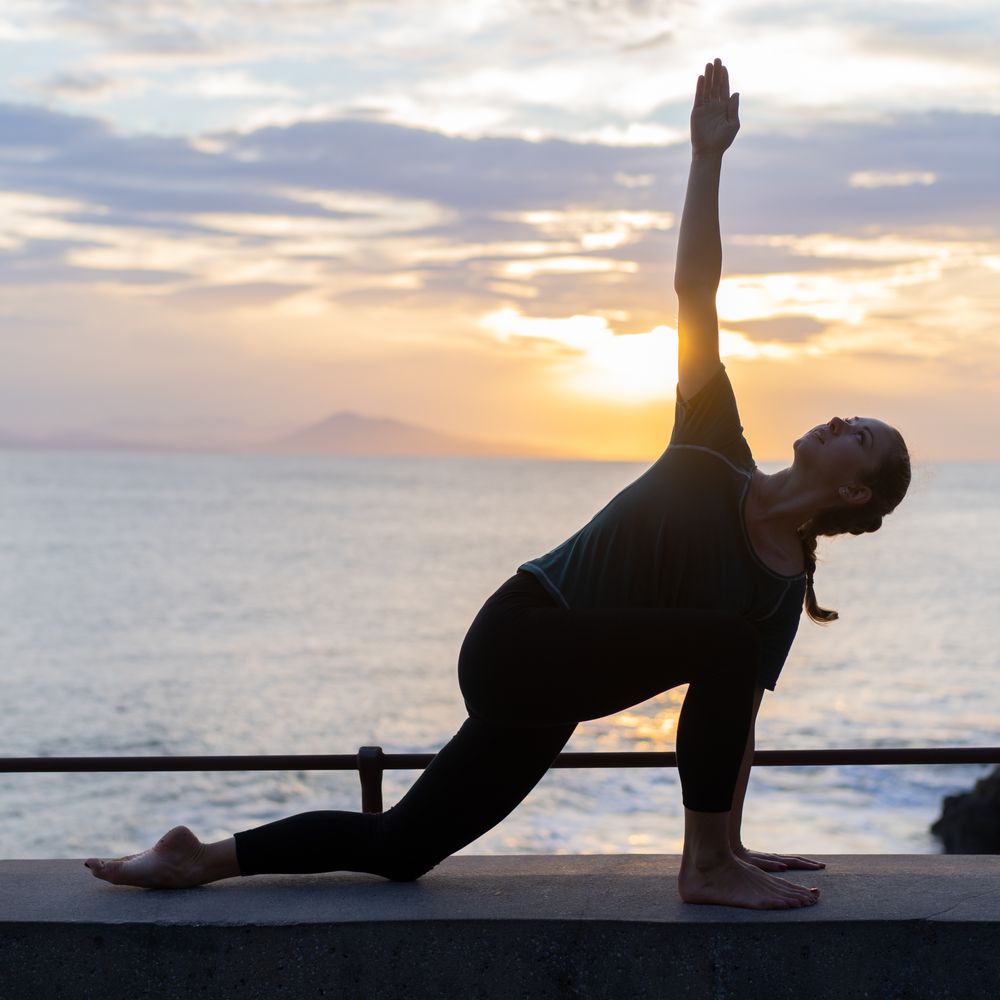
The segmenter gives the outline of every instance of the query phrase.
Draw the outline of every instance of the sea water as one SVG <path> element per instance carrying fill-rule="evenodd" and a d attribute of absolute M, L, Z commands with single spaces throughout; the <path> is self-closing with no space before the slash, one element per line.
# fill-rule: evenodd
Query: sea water
<path fill-rule="evenodd" d="M 362 458 L 167 453 L 0 451 L 0 654 L 4 663 L 0 755 L 21 756 L 352 753 L 374 743 L 388 752 L 436 752 L 466 718 L 455 672 L 460 641 L 484 599 L 526 559 L 546 552 L 572 533 L 647 466 L 635 463 L 490 459 Z M 994 746 L 1000 717 L 1000 464 L 917 464 L 909 496 L 876 535 L 821 540 L 816 586 L 821 605 L 838 609 L 841 620 L 823 628 L 804 618 L 775 693 L 766 694 L 757 725 L 757 748 Z M 106 855 L 139 851 L 178 822 L 210 840 L 300 811 L 361 808 L 355 772 L 0 774 L 0 856 L 28 858 Z M 986 765 L 756 767 L 748 793 L 744 826 L 747 846 L 778 851 L 928 853 L 941 849 L 928 830 L 945 795 L 972 786 Z M 553 769 L 509 818 L 464 850 L 470 853 L 678 852 L 682 841 L 682 807 L 675 769 Z M 566 750 L 673 750 L 683 687 L 621 713 L 579 725 Z M 419 772 L 390 770 L 383 781 L 386 808 L 399 798 Z"/>

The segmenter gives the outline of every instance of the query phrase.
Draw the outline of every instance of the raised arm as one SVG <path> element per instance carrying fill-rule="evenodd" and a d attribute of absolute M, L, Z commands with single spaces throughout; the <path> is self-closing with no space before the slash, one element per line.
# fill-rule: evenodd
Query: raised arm
<path fill-rule="evenodd" d="M 678 380 L 681 395 L 688 400 L 705 385 L 719 368 L 718 323 L 715 299 L 721 276 L 722 259 L 718 204 L 722 158 L 739 130 L 739 93 L 730 96 L 728 70 L 717 58 L 698 79 L 691 119 L 692 159 L 679 235 L 674 285 L 678 298 L 678 333 L 679 337 Z"/>

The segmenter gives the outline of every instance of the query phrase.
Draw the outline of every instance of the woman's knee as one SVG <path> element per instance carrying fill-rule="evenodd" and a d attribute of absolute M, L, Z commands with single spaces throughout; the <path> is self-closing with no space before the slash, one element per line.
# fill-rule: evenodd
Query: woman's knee
<path fill-rule="evenodd" d="M 395 855 L 384 864 L 378 874 L 394 882 L 414 882 L 437 866 L 444 859 L 437 857 L 433 857 L 429 854 L 418 851 Z"/>
<path fill-rule="evenodd" d="M 440 863 L 448 855 L 447 846 L 440 838 L 440 830 L 436 836 L 407 820 L 397 804 L 379 815 L 378 829 L 372 845 L 375 862 L 373 873 L 397 882 L 414 882 Z"/>
<path fill-rule="evenodd" d="M 428 864 L 421 863 L 406 865 L 394 866 L 385 872 L 383 876 L 395 882 L 415 882 L 436 866 L 438 862 Z"/>

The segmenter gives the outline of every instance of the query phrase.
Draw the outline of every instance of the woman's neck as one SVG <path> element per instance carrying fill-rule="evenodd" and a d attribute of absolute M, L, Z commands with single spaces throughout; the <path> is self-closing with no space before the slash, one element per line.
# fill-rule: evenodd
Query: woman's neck
<path fill-rule="evenodd" d="M 774 539 L 798 540 L 797 529 L 824 506 L 824 497 L 816 487 L 804 483 L 793 466 L 769 475 L 756 468 L 751 481 L 747 501 L 747 517 Z"/>

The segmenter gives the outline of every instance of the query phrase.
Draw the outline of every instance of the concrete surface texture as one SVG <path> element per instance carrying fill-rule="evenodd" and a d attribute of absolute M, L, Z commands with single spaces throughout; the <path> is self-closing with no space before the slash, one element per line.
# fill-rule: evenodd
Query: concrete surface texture
<path fill-rule="evenodd" d="M 416 883 L 400 884 L 361 874 L 257 876 L 177 891 L 114 887 L 93 878 L 80 861 L 0 861 L 0 1000 L 30 997 L 306 997 L 607 998 L 614 997 L 783 998 L 963 998 L 1000 996 L 1000 856 L 823 855 L 825 871 L 784 873 L 795 881 L 823 889 L 818 905 L 790 911 L 756 911 L 683 904 L 675 894 L 679 857 L 662 855 L 494 856 L 451 857 Z"/>

